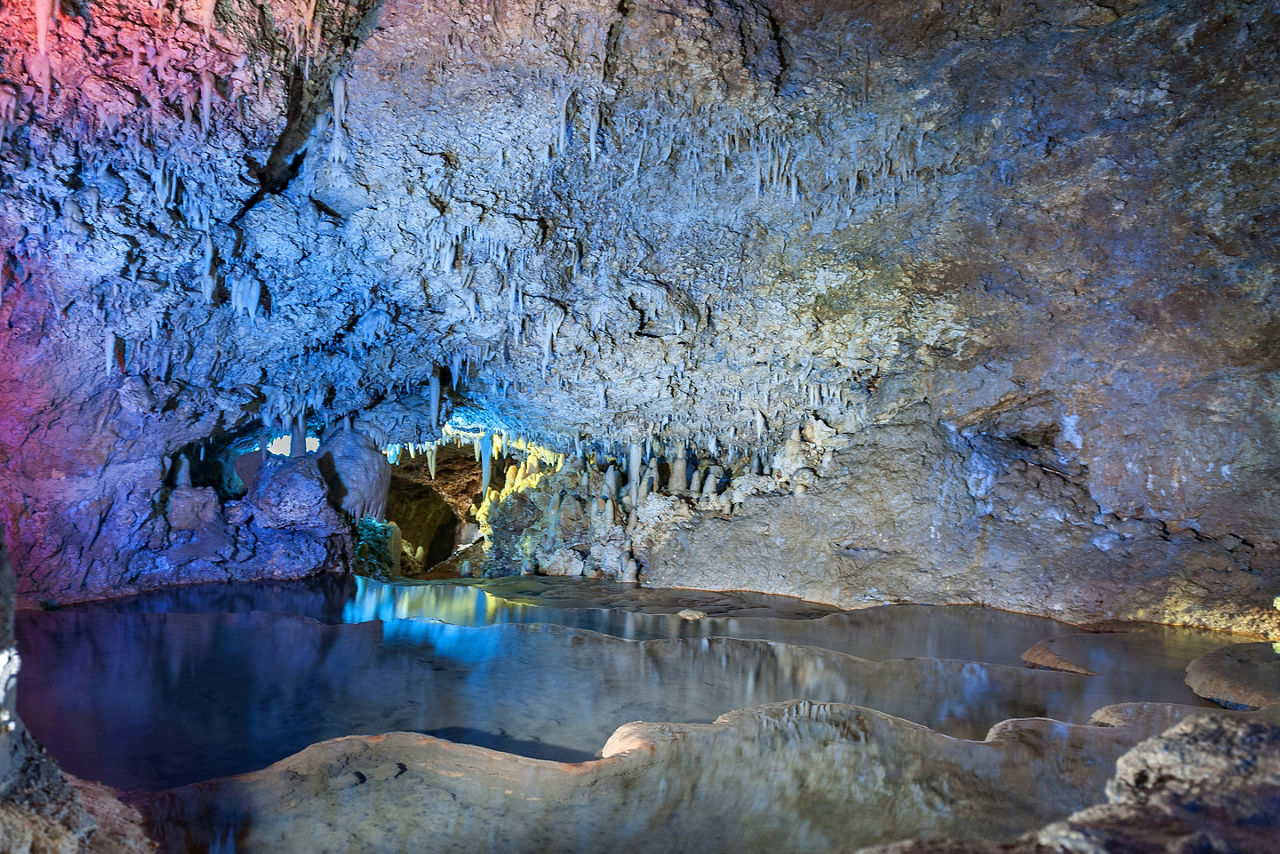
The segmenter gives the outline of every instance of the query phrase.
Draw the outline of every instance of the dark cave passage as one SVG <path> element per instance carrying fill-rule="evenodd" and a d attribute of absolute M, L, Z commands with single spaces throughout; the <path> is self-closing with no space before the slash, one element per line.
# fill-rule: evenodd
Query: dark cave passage
<path fill-rule="evenodd" d="M 415 561 L 421 568 L 429 568 L 447 559 L 457 547 L 462 521 L 438 491 L 413 479 L 393 474 L 388 494 L 386 515 L 388 521 L 393 522 L 399 527 L 404 540 L 414 552 Z"/>
<path fill-rule="evenodd" d="M 426 573 L 452 556 L 458 549 L 475 541 L 480 531 L 472 510 L 481 503 L 482 466 L 470 445 L 443 444 L 435 449 L 434 468 L 430 456 L 403 454 L 393 467 L 386 505 L 386 519 L 399 527 L 405 546 L 401 562 L 401 573 L 411 576 Z M 502 472 L 512 460 L 505 458 L 493 462 L 494 472 Z M 491 486 L 501 487 L 500 474 Z"/>

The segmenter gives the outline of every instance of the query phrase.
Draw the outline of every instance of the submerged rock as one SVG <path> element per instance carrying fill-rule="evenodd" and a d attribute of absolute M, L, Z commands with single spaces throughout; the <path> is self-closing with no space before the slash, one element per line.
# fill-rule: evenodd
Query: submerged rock
<path fill-rule="evenodd" d="M 1023 653 L 1021 658 L 1030 667 L 1075 673 L 1090 676 L 1098 676 L 1096 672 L 1066 660 L 1056 652 L 1046 642 L 1042 641 L 1036 644 Z"/>

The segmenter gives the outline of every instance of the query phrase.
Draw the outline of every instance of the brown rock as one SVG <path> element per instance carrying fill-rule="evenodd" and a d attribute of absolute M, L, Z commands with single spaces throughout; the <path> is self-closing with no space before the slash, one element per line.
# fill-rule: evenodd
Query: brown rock
<path fill-rule="evenodd" d="M 1280 702 L 1280 651 L 1275 643 L 1252 643 L 1227 646 L 1199 657 L 1187 665 L 1186 683 L 1197 695 L 1234 709 L 1256 709 Z"/>
<path fill-rule="evenodd" d="M 1021 659 L 1031 668 L 1054 670 L 1093 676 L 1097 676 L 1097 673 L 1089 669 L 1072 663 L 1066 660 L 1053 650 L 1046 641 L 1040 641 L 1021 654 Z"/>

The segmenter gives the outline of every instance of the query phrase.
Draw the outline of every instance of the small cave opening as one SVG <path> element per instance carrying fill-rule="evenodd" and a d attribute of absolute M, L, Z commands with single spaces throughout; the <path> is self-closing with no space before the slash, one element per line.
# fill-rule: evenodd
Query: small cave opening
<path fill-rule="evenodd" d="M 436 448 L 433 473 L 431 459 L 426 455 L 411 456 L 404 453 L 392 468 L 385 513 L 386 519 L 399 527 L 404 547 L 400 570 L 402 575 L 421 577 L 431 574 L 457 575 L 462 567 L 447 565 L 451 558 L 461 549 L 477 541 L 481 532 L 472 511 L 481 501 L 482 465 L 471 446 L 443 444 Z M 494 460 L 494 472 L 502 471 L 507 461 Z"/>
<path fill-rule="evenodd" d="M 424 570 L 448 559 L 458 544 L 462 522 L 453 509 L 439 492 L 413 478 L 393 475 L 388 494 L 386 516 L 399 527 L 406 548 L 413 553 L 415 563 Z"/>
<path fill-rule="evenodd" d="M 164 483 L 170 489 L 180 485 L 187 485 L 197 488 L 213 488 L 222 502 L 243 497 L 247 487 L 236 465 L 237 460 L 250 451 L 258 453 L 259 448 L 256 430 L 246 429 L 228 432 L 220 431 L 204 439 L 184 445 L 170 456 Z"/>

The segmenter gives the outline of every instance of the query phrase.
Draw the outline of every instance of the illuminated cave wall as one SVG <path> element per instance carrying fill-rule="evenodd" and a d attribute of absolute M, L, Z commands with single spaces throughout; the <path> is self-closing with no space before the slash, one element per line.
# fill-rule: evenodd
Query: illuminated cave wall
<path fill-rule="evenodd" d="M 0 15 L 0 347 L 0 453 L 3 457 L 3 518 L 25 597 L 68 599 L 175 581 L 308 573 L 344 561 L 351 535 L 342 525 L 184 481 L 181 457 L 230 456 L 247 440 L 305 419 L 315 433 L 346 416 L 377 443 L 430 441 L 454 404 L 474 421 L 563 450 L 614 453 L 625 484 L 632 445 L 668 465 L 683 445 L 693 472 L 720 465 L 728 498 L 659 495 L 606 521 L 624 537 L 604 570 L 624 573 L 629 559 L 650 583 L 746 587 L 837 601 L 976 601 L 1079 618 L 1148 617 L 1277 633 L 1280 586 L 1277 390 L 1277 22 L 1274 4 L 1070 3 L 518 3 L 152 3 L 9 5 Z M 276 495 L 324 493 L 304 459 L 290 466 Z M 563 484 L 575 510 L 590 514 L 595 485 Z M 542 495 L 521 526 L 546 525 L 553 496 Z"/>

